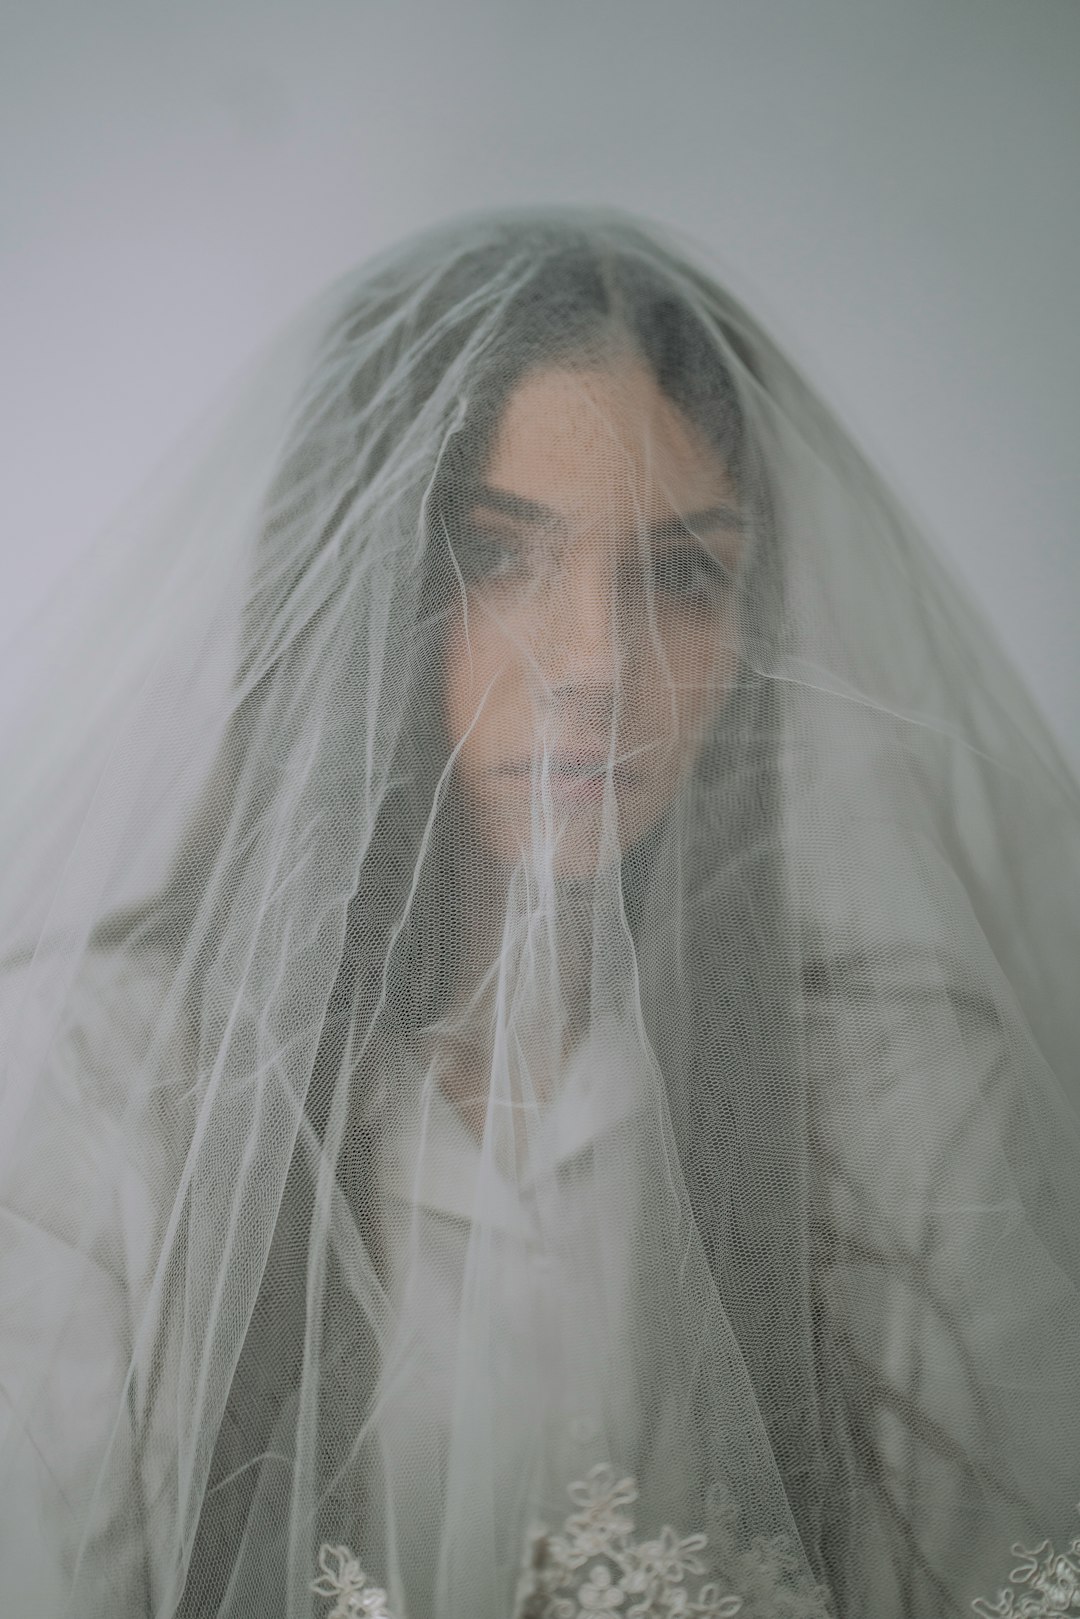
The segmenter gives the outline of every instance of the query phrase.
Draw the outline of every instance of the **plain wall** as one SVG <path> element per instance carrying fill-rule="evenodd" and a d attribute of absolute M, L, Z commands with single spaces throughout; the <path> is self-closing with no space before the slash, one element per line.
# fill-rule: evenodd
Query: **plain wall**
<path fill-rule="evenodd" d="M 714 251 L 727 278 L 802 364 L 970 585 L 1080 770 L 1080 548 L 1076 535 L 1080 469 L 1080 5 L 1076 0 L 348 0 L 244 0 L 175 4 L 27 0 L 6 9 L 0 85 L 0 203 L 4 240 L 1 635 L 13 626 L 230 374 L 314 289 L 399 235 L 459 210 L 503 202 L 594 201 L 635 209 L 690 233 Z"/>

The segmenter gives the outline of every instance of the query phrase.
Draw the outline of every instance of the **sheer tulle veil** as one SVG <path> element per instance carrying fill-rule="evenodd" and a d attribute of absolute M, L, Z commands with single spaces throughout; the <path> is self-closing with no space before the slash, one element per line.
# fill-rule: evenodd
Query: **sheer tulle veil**
<path fill-rule="evenodd" d="M 0 1562 L 22 1607 L 51 1615 L 569 1619 L 584 1613 L 906 1617 L 1080 1610 L 1080 1147 L 1079 1121 L 1080 789 L 989 629 L 824 403 L 685 241 L 611 210 L 555 208 L 479 214 L 425 231 L 344 277 L 295 320 L 7 650 L 0 818 L 0 1321 Z"/>

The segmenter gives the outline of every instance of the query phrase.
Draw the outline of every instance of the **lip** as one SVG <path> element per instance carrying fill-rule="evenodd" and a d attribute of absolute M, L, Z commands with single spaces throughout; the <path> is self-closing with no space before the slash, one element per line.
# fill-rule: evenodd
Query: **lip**
<path fill-rule="evenodd" d="M 551 792 L 560 799 L 578 802 L 596 802 L 603 799 L 610 770 L 616 792 L 633 786 L 637 778 L 637 769 L 628 761 L 617 761 L 612 765 L 608 754 L 559 752 L 548 756 L 548 780 Z M 535 765 L 532 759 L 511 762 L 501 767 L 499 773 L 522 781 L 531 781 Z"/>

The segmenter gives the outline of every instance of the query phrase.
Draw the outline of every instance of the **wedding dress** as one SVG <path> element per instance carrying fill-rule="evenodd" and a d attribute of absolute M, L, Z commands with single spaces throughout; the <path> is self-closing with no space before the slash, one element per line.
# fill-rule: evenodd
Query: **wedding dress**
<path fill-rule="evenodd" d="M 610 210 L 569 208 L 481 213 L 420 233 L 345 277 L 298 315 L 3 654 L 8 703 L 0 743 L 0 1613 L 47 1619 L 581 1619 L 585 1618 L 902 1619 L 1080 1614 L 1080 790 L 992 634 L 822 401 L 687 243 Z"/>

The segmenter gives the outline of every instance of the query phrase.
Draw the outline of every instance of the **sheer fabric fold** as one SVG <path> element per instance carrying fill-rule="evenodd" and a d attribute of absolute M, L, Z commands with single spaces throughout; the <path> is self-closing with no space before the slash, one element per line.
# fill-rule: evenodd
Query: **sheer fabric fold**
<path fill-rule="evenodd" d="M 1080 789 L 991 633 L 825 405 L 689 246 L 614 211 L 554 209 L 480 214 L 416 236 L 344 278 L 299 316 L 7 650 L 0 760 L 0 1606 L 14 1614 L 252 1619 L 573 1619 L 586 1614 L 905 1619 L 1007 1613 L 1025 1578 L 1035 1614 L 1080 1613 L 1080 1081 Z"/>

